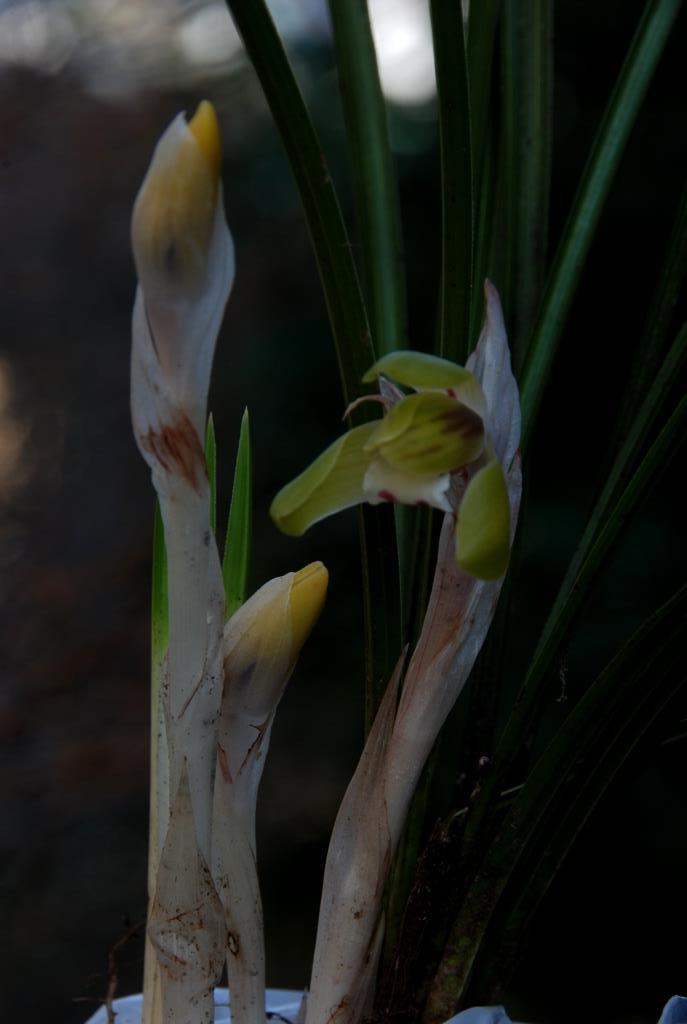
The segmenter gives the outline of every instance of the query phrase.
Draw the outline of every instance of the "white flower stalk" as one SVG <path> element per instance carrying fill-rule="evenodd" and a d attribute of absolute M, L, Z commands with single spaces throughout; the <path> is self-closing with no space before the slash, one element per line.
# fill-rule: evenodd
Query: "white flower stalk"
<path fill-rule="evenodd" d="M 521 490 L 519 443 L 520 411 L 517 387 L 512 372 L 497 290 L 486 284 L 487 310 L 484 329 L 467 367 L 479 382 L 484 399 L 480 412 L 488 447 L 484 457 L 451 477 L 433 587 L 420 639 L 411 658 L 392 728 L 388 722 L 395 706 L 396 677 L 390 684 L 336 822 L 328 854 L 306 1024 L 358 1024 L 367 994 L 366 973 L 381 921 L 381 899 L 390 864 L 400 838 L 411 799 L 423 767 L 442 726 L 468 678 L 494 616 L 517 520 Z M 469 552 L 461 552 L 461 537 Z M 380 734 L 388 737 L 380 748 Z"/>
<path fill-rule="evenodd" d="M 326 862 L 310 988 L 306 1004 L 306 1024 L 359 1020 L 365 1010 L 376 971 L 383 930 L 380 914 L 381 901 L 393 847 L 385 801 L 384 768 L 393 726 L 402 661 L 399 662 L 379 708 L 359 762 L 339 809 L 333 830 Z"/>
<path fill-rule="evenodd" d="M 222 969 L 225 951 L 223 913 L 210 873 L 212 804 L 222 680 L 223 587 L 218 553 L 210 525 L 209 487 L 202 445 L 210 372 L 217 335 L 233 279 L 233 245 L 224 219 L 220 179 L 220 139 L 215 111 L 204 101 L 189 124 L 180 114 L 161 137 L 135 204 L 132 222 L 132 241 L 139 283 L 134 307 L 131 391 L 132 420 L 137 444 L 151 471 L 163 518 L 168 568 L 168 649 L 160 696 L 166 763 L 157 766 L 157 850 L 151 851 L 158 870 L 147 931 L 160 967 L 161 1006 L 156 1009 L 166 1024 L 192 1024 L 213 1018 L 213 989 Z"/>
<path fill-rule="evenodd" d="M 303 645 L 320 614 L 326 595 L 329 574 L 320 562 L 266 583 L 231 618 L 224 629 L 224 693 L 219 734 L 213 822 L 213 873 L 223 909 L 228 942 L 227 965 L 233 1024 L 265 1024 L 265 972 L 262 911 L 256 866 L 255 821 L 257 794 L 270 740 L 275 712 Z"/>

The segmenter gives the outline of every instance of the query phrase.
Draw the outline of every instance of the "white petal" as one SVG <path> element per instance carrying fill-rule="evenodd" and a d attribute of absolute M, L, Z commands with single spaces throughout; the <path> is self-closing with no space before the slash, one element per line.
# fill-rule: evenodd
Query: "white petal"
<path fill-rule="evenodd" d="M 499 293 L 488 279 L 485 283 L 486 312 L 484 325 L 477 345 L 466 364 L 479 380 L 487 402 L 488 414 L 485 426 L 490 437 L 497 457 L 507 473 L 519 444 L 521 421 L 518 387 L 512 372 L 508 342 Z"/>
<path fill-rule="evenodd" d="M 376 458 L 370 464 L 363 480 L 363 488 L 366 500 L 371 504 L 378 504 L 385 501 L 394 501 L 410 505 L 430 506 L 446 512 L 452 511 L 448 498 L 448 492 L 450 485 L 450 474 L 430 477 L 407 473 L 392 467 L 383 458 Z"/>

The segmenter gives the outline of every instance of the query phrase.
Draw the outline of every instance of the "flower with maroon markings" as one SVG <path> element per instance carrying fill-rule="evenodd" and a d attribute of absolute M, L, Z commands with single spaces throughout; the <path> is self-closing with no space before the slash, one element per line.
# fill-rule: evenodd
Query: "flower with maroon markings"
<path fill-rule="evenodd" d="M 517 386 L 512 374 L 500 299 L 494 286 L 485 282 L 486 318 L 478 344 L 465 367 L 437 357 L 410 351 L 391 352 L 373 365 L 363 378 L 365 382 L 379 379 L 383 419 L 354 428 L 333 443 L 303 473 L 277 493 L 270 510 L 274 522 L 286 533 L 299 536 L 318 520 L 355 504 L 395 501 L 411 505 L 425 505 L 456 514 L 456 560 L 461 567 L 479 579 L 500 579 L 507 567 L 510 549 L 510 511 L 505 477 L 519 443 L 520 413 Z M 499 401 L 493 407 L 489 397 L 498 393 Z M 397 385 L 414 390 L 405 395 Z"/>

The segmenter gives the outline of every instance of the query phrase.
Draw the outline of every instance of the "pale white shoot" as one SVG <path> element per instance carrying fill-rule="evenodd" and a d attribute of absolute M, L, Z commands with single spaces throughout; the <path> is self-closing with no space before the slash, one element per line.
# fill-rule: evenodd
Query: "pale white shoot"
<path fill-rule="evenodd" d="M 219 132 L 214 108 L 204 101 L 189 124 L 180 114 L 162 136 L 136 201 L 132 221 L 132 241 L 139 283 L 134 308 L 131 389 L 132 420 L 137 444 L 152 473 L 163 519 L 168 570 L 168 648 L 160 695 L 167 763 L 158 765 L 156 794 L 158 841 L 150 856 L 158 867 L 147 932 L 159 962 L 161 1002 L 153 1012 L 167 1024 L 193 1024 L 213 1018 L 213 991 L 224 957 L 223 916 L 210 871 L 213 790 L 222 683 L 222 640 L 224 597 L 219 558 L 210 524 L 210 494 L 201 438 L 204 433 L 209 380 L 216 339 L 233 278 L 233 246 L 222 210 Z M 156 987 L 148 972 L 148 989 Z M 153 993 L 145 992 L 149 1008 Z"/>
<path fill-rule="evenodd" d="M 213 873 L 223 909 L 226 934 L 228 938 L 227 965 L 233 1024 L 265 1024 L 265 966 L 262 909 L 256 865 L 255 830 L 256 801 L 276 710 L 301 649 L 322 610 L 329 576 L 321 562 L 265 583 L 227 622 L 224 632 L 224 693 L 219 731 L 213 819 Z"/>

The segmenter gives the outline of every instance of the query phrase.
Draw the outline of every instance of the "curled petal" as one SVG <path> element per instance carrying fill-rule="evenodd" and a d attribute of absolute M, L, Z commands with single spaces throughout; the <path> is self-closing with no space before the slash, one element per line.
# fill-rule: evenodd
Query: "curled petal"
<path fill-rule="evenodd" d="M 450 392 L 450 396 L 459 399 L 483 417 L 486 406 L 479 382 L 471 371 L 445 359 L 429 354 L 405 350 L 400 350 L 389 353 L 376 362 L 363 377 L 363 381 L 367 383 L 382 375 L 392 379 L 401 385 L 419 390 L 446 390 Z"/>
<path fill-rule="evenodd" d="M 406 472 L 427 475 L 437 475 L 453 471 L 474 460 L 483 452 L 484 432 L 481 418 L 470 408 L 442 393 L 419 393 L 407 397 L 392 408 L 379 424 L 365 446 L 367 450 L 383 457 L 392 467 Z"/>
<path fill-rule="evenodd" d="M 497 459 L 493 459 L 476 473 L 469 483 L 459 509 L 456 531 L 456 559 L 459 566 L 477 579 L 488 580 L 498 580 L 505 572 L 509 561 L 510 545 L 510 506 L 506 482 L 502 466 Z"/>
<path fill-rule="evenodd" d="M 366 449 L 367 442 L 377 427 L 376 422 L 355 428 L 341 437 L 328 448 L 302 473 L 282 489 L 273 500 L 270 510 L 270 515 L 275 523 L 283 532 L 293 536 L 300 536 L 314 523 L 331 514 L 366 500 L 362 481 L 373 457 Z"/>

